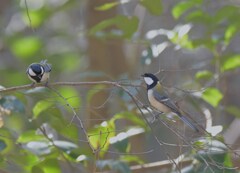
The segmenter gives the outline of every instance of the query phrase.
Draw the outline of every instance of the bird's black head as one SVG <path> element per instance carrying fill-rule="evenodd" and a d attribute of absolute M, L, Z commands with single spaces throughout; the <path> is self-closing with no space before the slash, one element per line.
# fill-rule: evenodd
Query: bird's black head
<path fill-rule="evenodd" d="M 39 64 L 31 64 L 28 69 L 28 74 L 31 76 L 35 76 L 42 75 L 44 72 L 44 68 Z"/>
<path fill-rule="evenodd" d="M 141 75 L 144 79 L 145 82 L 147 86 L 147 89 L 151 89 L 156 86 L 159 80 L 154 74 L 150 73 L 146 73 L 142 75 Z"/>

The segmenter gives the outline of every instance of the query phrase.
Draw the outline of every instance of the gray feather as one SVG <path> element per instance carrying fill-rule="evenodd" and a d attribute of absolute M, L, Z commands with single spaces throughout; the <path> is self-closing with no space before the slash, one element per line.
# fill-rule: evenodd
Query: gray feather
<path fill-rule="evenodd" d="M 52 70 L 51 65 L 52 64 L 47 63 L 47 60 L 43 60 L 39 63 L 43 66 L 45 72 L 50 72 Z"/>
<path fill-rule="evenodd" d="M 179 113 L 178 109 L 174 103 L 170 100 L 170 98 L 165 95 L 160 95 L 157 91 L 153 91 L 153 95 L 156 100 L 170 108 L 172 111 L 173 112 L 177 114 Z"/>
<path fill-rule="evenodd" d="M 171 111 L 178 115 L 182 121 L 186 124 L 191 128 L 197 132 L 199 131 L 196 126 L 191 123 L 190 120 L 187 119 L 187 117 L 183 116 L 179 111 L 177 106 L 172 102 L 170 98 L 165 95 L 160 95 L 157 91 L 153 91 L 153 95 L 155 99 L 166 106 L 171 109 Z"/>

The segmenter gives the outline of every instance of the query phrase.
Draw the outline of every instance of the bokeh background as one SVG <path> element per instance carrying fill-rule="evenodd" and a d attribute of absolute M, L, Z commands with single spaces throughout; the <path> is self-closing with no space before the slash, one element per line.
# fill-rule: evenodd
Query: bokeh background
<path fill-rule="evenodd" d="M 239 164 L 239 127 L 240 123 L 239 92 L 239 70 L 240 62 L 239 35 L 240 23 L 238 19 L 240 13 L 239 0 L 221 0 L 217 1 L 203 0 L 183 0 L 179 1 L 169 0 L 104 0 L 0 0 L 0 85 L 5 88 L 24 85 L 31 83 L 27 77 L 26 70 L 29 64 L 46 59 L 52 66 L 50 82 L 112 81 L 117 82 L 129 91 L 139 104 L 138 106 L 124 90 L 115 86 L 107 86 L 100 82 L 94 85 L 62 86 L 56 86 L 52 89 L 40 87 L 24 90 L 18 90 L 7 93 L 0 93 L 0 153 L 0 172 L 31 172 L 35 173 L 82 172 L 219 172 L 237 172 Z M 152 121 L 156 112 L 148 111 L 141 106 L 148 105 L 146 90 L 140 75 L 146 72 L 150 72 L 156 74 L 171 97 L 200 127 L 207 130 L 197 134 L 176 119 L 170 121 L 165 115 Z M 81 126 L 82 122 L 90 140 L 89 145 Z M 172 161 L 176 158 L 182 158 L 178 161 Z M 145 168 L 138 166 L 145 164 Z M 94 147 L 92 152 L 90 145 Z"/>

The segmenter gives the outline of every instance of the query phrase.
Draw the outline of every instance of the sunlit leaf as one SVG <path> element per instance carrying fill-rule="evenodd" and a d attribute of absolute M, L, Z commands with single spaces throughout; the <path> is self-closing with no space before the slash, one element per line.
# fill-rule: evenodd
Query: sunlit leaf
<path fill-rule="evenodd" d="M 202 0 L 197 0 L 191 1 L 193 0 L 189 0 L 187 1 L 183 1 L 174 6 L 173 10 L 172 8 L 172 13 L 173 17 L 177 19 L 184 13 L 189 9 L 195 5 L 203 3 L 202 2 Z"/>
<path fill-rule="evenodd" d="M 39 51 L 42 45 L 42 43 L 39 38 L 32 36 L 28 37 L 20 38 L 14 40 L 14 41 L 10 46 L 10 48 L 14 55 L 18 58 L 25 58 L 23 59 L 31 58 Z"/>
<path fill-rule="evenodd" d="M 35 106 L 34 105 L 33 110 L 34 118 L 37 118 L 42 112 L 47 110 L 47 109 L 53 105 L 53 103 L 52 102 L 48 102 L 44 100 L 40 100 L 42 101 L 37 102 Z"/>
<path fill-rule="evenodd" d="M 96 149 L 100 149 L 104 152 L 100 152 L 100 156 L 103 156 L 109 147 L 109 139 L 114 136 L 115 136 L 115 124 L 113 122 L 109 121 L 110 122 L 105 121 L 101 123 L 102 124 L 96 126 L 88 131 L 89 139 L 92 146 Z"/>
<path fill-rule="evenodd" d="M 225 43 L 228 44 L 229 44 L 230 40 L 234 37 L 232 36 L 236 36 L 234 35 L 239 31 L 240 25 L 240 24 L 235 25 L 237 24 L 232 24 L 228 26 L 225 32 Z"/>
<path fill-rule="evenodd" d="M 151 14 L 155 15 L 159 15 L 161 14 L 163 9 L 162 4 L 162 0 L 140 0 L 140 4 L 144 6 Z"/>
<path fill-rule="evenodd" d="M 230 153 L 227 153 L 224 159 L 224 166 L 229 167 L 227 168 L 232 168 L 233 166 L 232 157 Z"/>
<path fill-rule="evenodd" d="M 25 143 L 33 141 L 37 141 L 41 140 L 42 141 L 47 139 L 42 135 L 36 133 L 36 131 L 32 130 L 28 131 L 26 131 L 19 136 L 17 140 L 19 143 Z"/>
<path fill-rule="evenodd" d="M 15 141 L 12 139 L 14 138 L 10 133 L 9 131 L 3 128 L 0 129 L 0 135 L 1 133 L 0 137 L 1 145 L 1 154 L 5 154 L 10 152 L 14 149 Z"/>
<path fill-rule="evenodd" d="M 45 159 L 44 161 L 39 164 L 39 166 L 40 166 L 43 171 L 44 169 L 44 173 L 59 173 L 63 172 L 61 170 L 61 168 L 57 159 L 53 158 L 48 158 L 50 159 Z"/>
<path fill-rule="evenodd" d="M 233 70 L 240 67 L 240 55 L 235 55 L 231 57 L 228 57 L 226 61 L 221 65 L 221 69 L 224 73 L 224 71 Z"/>
<path fill-rule="evenodd" d="M 17 154 L 19 163 L 23 163 L 21 164 L 27 167 L 32 166 L 30 165 L 35 165 L 39 160 L 38 156 L 37 156 L 34 154 L 28 151 L 24 150 L 20 150 L 19 154 L 18 156 Z"/>
<path fill-rule="evenodd" d="M 121 161 L 128 163 L 132 163 L 143 164 L 144 162 L 142 159 L 137 156 L 133 155 L 122 155 L 120 158 Z"/>
<path fill-rule="evenodd" d="M 213 76 L 212 72 L 211 72 L 207 70 L 202 70 L 204 71 L 199 71 L 195 74 L 195 78 L 199 80 L 203 79 L 207 80 L 212 78 Z"/>
<path fill-rule="evenodd" d="M 214 50 L 215 48 L 215 44 L 211 38 L 198 38 L 200 39 L 196 39 L 192 40 L 192 46 L 195 48 L 199 48 L 197 47 L 203 46 L 211 50 Z"/>
<path fill-rule="evenodd" d="M 29 26 L 33 28 L 37 28 L 38 27 L 43 23 L 47 16 L 47 11 L 42 9 L 38 10 L 31 11 L 33 10 L 28 10 L 28 15 L 26 10 L 25 12 L 24 12 L 22 16 L 23 16 L 23 21 Z M 30 16 L 30 20 L 29 18 Z"/>
<path fill-rule="evenodd" d="M 214 107 L 217 107 L 219 103 L 222 99 L 223 98 L 223 94 L 216 88 L 210 88 L 212 87 L 208 88 L 203 92 L 202 96 L 203 100 L 204 100 L 210 104 Z"/>
<path fill-rule="evenodd" d="M 95 8 L 96 10 L 101 11 L 105 11 L 110 9 L 120 4 L 120 2 L 109 2 L 111 3 L 106 3 L 102 5 Z"/>
<path fill-rule="evenodd" d="M 114 37 L 121 38 L 126 38 L 130 39 L 135 32 L 137 31 L 138 25 L 138 18 L 134 16 L 135 17 L 122 16 L 124 15 L 118 15 L 118 16 L 108 19 L 105 20 L 92 27 L 89 33 L 91 35 L 93 35 L 100 38 Z M 111 28 L 110 31 L 107 29 Z M 113 30 L 112 28 L 116 28 L 114 29 Z"/>

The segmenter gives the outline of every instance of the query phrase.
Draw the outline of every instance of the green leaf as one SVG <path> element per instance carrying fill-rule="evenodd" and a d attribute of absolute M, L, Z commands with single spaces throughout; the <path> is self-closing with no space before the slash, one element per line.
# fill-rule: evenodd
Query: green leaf
<path fill-rule="evenodd" d="M 46 138 L 42 135 L 36 133 L 36 131 L 32 130 L 28 130 L 30 131 L 26 131 L 19 136 L 17 140 L 17 142 L 21 143 L 25 143 L 33 141 L 41 141 L 39 140 L 43 141 L 45 140 L 46 142 Z"/>
<path fill-rule="evenodd" d="M 42 112 L 46 110 L 54 104 L 52 102 L 48 102 L 44 100 L 40 100 L 42 101 L 37 102 L 35 106 L 33 107 L 33 111 L 34 117 L 32 118 L 36 119 Z"/>
<path fill-rule="evenodd" d="M 201 23 L 207 25 L 212 25 L 213 23 L 213 18 L 209 15 L 207 13 L 203 13 L 205 12 L 201 10 L 196 10 L 190 13 L 185 17 L 187 22 Z"/>
<path fill-rule="evenodd" d="M 46 10 L 41 9 L 39 10 L 28 10 L 28 15 L 26 10 L 22 15 L 23 21 L 29 26 L 33 28 L 36 28 L 40 26 L 44 21 L 47 17 L 48 13 Z M 29 18 L 30 16 L 31 22 L 30 24 Z"/>
<path fill-rule="evenodd" d="M 240 118 L 240 109 L 238 107 L 234 106 L 228 106 L 228 108 L 227 106 L 225 110 L 229 113 L 235 116 L 235 117 Z"/>
<path fill-rule="evenodd" d="M 79 95 L 78 91 L 72 87 L 61 87 L 59 90 L 59 92 L 63 97 L 67 99 L 68 103 L 73 107 L 76 108 L 81 106 L 81 97 Z M 63 103 L 64 105 L 68 104 L 61 98 L 59 98 L 59 101 Z"/>
<path fill-rule="evenodd" d="M 114 136 L 115 136 L 115 124 L 113 122 L 109 121 L 105 121 L 100 124 L 102 125 L 98 125 L 88 131 L 89 139 L 90 142 L 92 146 L 96 149 L 100 149 L 104 152 L 100 152 L 100 156 L 102 156 L 106 153 L 103 151 L 107 151 L 109 147 L 109 139 Z"/>
<path fill-rule="evenodd" d="M 189 9 L 194 6 L 202 3 L 202 0 L 188 0 L 190 1 L 185 1 L 181 2 L 174 6 L 174 8 L 172 10 L 172 14 L 175 19 L 177 19 L 184 13 Z"/>
<path fill-rule="evenodd" d="M 210 104 L 214 107 L 217 107 L 220 101 L 222 100 L 223 96 L 221 92 L 216 88 L 208 87 L 210 88 L 208 88 L 203 92 L 202 96 L 203 100 L 204 100 Z"/>
<path fill-rule="evenodd" d="M 1 151 L 0 149 L 2 155 L 9 153 L 13 150 L 15 145 L 15 141 L 13 139 L 14 137 L 10 134 L 9 130 L 7 130 L 4 128 L 0 128 L 0 135 L 1 133 L 0 137 L 1 145 Z"/>
<path fill-rule="evenodd" d="M 163 8 L 162 4 L 162 0 L 140 0 L 140 4 L 144 6 L 151 14 L 156 15 L 160 15 L 162 12 Z"/>
<path fill-rule="evenodd" d="M 224 72 L 224 71 L 233 70 L 239 67 L 240 67 L 240 55 L 235 55 L 231 57 L 228 57 L 226 61 L 221 65 L 221 71 Z"/>
<path fill-rule="evenodd" d="M 108 38 L 106 37 L 112 38 L 110 37 L 117 38 L 126 38 L 130 39 L 135 32 L 137 31 L 138 25 L 138 18 L 134 16 L 135 17 L 131 17 L 120 15 L 110 19 L 107 19 L 99 23 L 90 29 L 90 30 L 89 34 L 101 38 Z M 110 32 L 109 29 L 109 28 L 111 28 Z M 114 28 L 116 29 L 111 29 Z M 107 31 L 104 31 L 105 30 Z"/>
<path fill-rule="evenodd" d="M 217 11 L 214 17 L 215 22 L 220 23 L 224 21 L 224 20 L 228 20 L 232 17 L 234 17 L 235 20 L 236 15 L 239 15 L 238 10 L 239 12 L 239 8 L 235 6 L 225 5 L 227 6 L 223 6 L 221 9 L 217 10 Z"/>
<path fill-rule="evenodd" d="M 225 43 L 228 44 L 229 44 L 231 40 L 239 30 L 240 24 L 232 24 L 228 26 L 225 32 L 225 37 L 224 35 L 225 39 Z"/>
<path fill-rule="evenodd" d="M 111 3 L 106 3 L 102 5 L 95 8 L 96 10 L 101 11 L 105 11 L 110 9 L 120 4 L 120 2 L 109 2 Z"/>
<path fill-rule="evenodd" d="M 79 132 L 77 127 L 75 126 L 77 125 L 71 124 L 66 125 L 62 124 L 64 127 L 63 127 L 57 131 L 66 138 L 71 139 L 69 140 L 76 141 L 77 143 L 78 137 Z"/>
<path fill-rule="evenodd" d="M 31 170 L 31 173 L 44 173 L 44 172 L 40 166 L 33 166 Z"/>
<path fill-rule="evenodd" d="M 207 70 L 202 70 L 204 71 L 199 71 L 195 74 L 195 78 L 199 80 L 203 79 L 207 80 L 212 78 L 213 76 L 212 72 L 211 72 Z"/>
<path fill-rule="evenodd" d="M 39 38 L 32 36 L 28 37 L 20 38 L 14 40 L 14 41 L 10 46 L 10 48 L 13 54 L 17 57 L 24 59 L 26 59 L 34 57 L 40 49 L 42 45 L 42 43 Z"/>
<path fill-rule="evenodd" d="M 233 166 L 232 157 L 230 153 L 227 153 L 224 159 L 224 166 L 229 167 L 227 168 L 232 168 Z"/>
<path fill-rule="evenodd" d="M 59 164 L 57 159 L 53 158 L 54 159 L 46 159 L 41 163 L 39 164 L 39 168 L 40 166 L 43 171 L 44 169 L 44 173 L 61 173 L 61 169 L 59 168 L 61 168 Z"/>
<path fill-rule="evenodd" d="M 131 155 L 122 155 L 120 158 L 121 161 L 128 163 L 133 163 L 142 164 L 145 162 L 137 156 Z"/>

